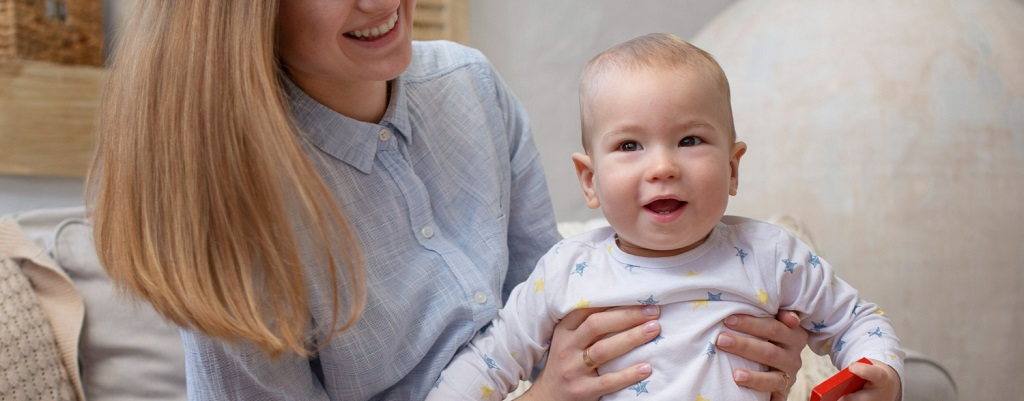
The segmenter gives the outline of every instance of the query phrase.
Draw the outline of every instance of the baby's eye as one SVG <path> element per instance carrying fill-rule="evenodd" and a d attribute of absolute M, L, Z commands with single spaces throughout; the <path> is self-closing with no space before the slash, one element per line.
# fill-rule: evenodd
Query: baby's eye
<path fill-rule="evenodd" d="M 693 136 L 687 136 L 682 139 L 679 144 L 680 147 L 690 147 L 695 146 L 703 142 L 700 138 Z"/>
<path fill-rule="evenodd" d="M 625 152 L 631 152 L 636 151 L 642 149 L 639 143 L 635 141 L 626 141 L 618 145 L 617 150 Z"/>

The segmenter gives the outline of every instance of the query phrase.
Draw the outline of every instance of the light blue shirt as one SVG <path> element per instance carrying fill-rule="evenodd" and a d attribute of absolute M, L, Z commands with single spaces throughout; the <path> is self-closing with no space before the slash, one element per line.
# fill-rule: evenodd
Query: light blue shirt
<path fill-rule="evenodd" d="M 250 345 L 224 343 L 184 329 L 189 399 L 202 400 L 422 400 L 459 347 L 492 320 L 513 287 L 528 276 L 538 259 L 559 239 L 539 156 L 532 139 L 525 111 L 480 52 L 448 42 L 414 42 L 412 66 L 391 84 L 390 104 L 381 124 L 363 123 L 341 115 L 314 101 L 289 81 L 286 87 L 297 123 L 308 137 L 310 154 L 329 187 L 336 193 L 360 237 L 368 269 L 368 306 L 356 326 L 335 336 L 314 361 L 290 355 L 272 361 Z M 330 283 L 321 265 L 309 267 L 313 320 L 328 323 L 331 309 L 331 285 L 345 289 L 345 283 Z"/>

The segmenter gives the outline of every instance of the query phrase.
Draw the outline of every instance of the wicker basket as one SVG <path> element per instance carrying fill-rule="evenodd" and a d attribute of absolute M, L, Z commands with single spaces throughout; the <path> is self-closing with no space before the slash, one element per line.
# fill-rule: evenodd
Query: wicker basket
<path fill-rule="evenodd" d="M 15 60 L 47 61 L 63 64 L 98 66 L 103 65 L 103 9 L 102 0 L 0 0 L 0 63 Z"/>

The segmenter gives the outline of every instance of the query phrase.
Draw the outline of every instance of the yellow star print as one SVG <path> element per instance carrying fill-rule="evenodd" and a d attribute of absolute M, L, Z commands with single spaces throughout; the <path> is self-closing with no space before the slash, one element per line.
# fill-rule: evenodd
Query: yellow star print
<path fill-rule="evenodd" d="M 759 300 L 759 304 L 764 305 L 768 303 L 769 299 L 768 300 L 768 295 L 763 289 L 759 289 L 758 293 L 757 295 Z"/>
<path fill-rule="evenodd" d="M 832 346 L 831 344 L 827 343 L 822 346 L 822 349 L 827 352 L 831 350 Z"/>
<path fill-rule="evenodd" d="M 693 310 L 696 310 L 701 307 L 708 307 L 708 300 L 697 300 L 699 301 L 694 301 L 694 305 Z"/>
<path fill-rule="evenodd" d="M 535 291 L 536 292 L 540 292 L 544 290 L 544 286 L 545 282 L 543 278 L 542 278 L 535 282 L 534 281 Z"/>
<path fill-rule="evenodd" d="M 589 307 L 590 303 L 589 301 L 585 301 L 582 297 L 579 302 L 575 305 L 574 309 L 584 309 Z"/>
<path fill-rule="evenodd" d="M 700 275 L 700 273 L 696 272 L 695 272 L 691 270 L 684 276 L 689 277 L 696 277 Z"/>
<path fill-rule="evenodd" d="M 486 385 L 480 388 L 481 392 L 481 398 L 479 399 L 485 400 L 490 399 L 493 394 L 494 394 L 495 390 L 492 389 L 488 386 L 490 385 Z"/>
<path fill-rule="evenodd" d="M 698 395 L 695 401 L 711 401 L 711 399 L 707 398 L 703 398 L 700 394 L 699 392 Z"/>
<path fill-rule="evenodd" d="M 609 246 L 606 246 L 606 250 L 609 255 L 611 255 L 613 249 L 611 245 L 607 245 Z"/>
<path fill-rule="evenodd" d="M 883 310 L 879 309 L 874 312 L 874 313 L 881 316 L 885 316 L 886 314 Z"/>

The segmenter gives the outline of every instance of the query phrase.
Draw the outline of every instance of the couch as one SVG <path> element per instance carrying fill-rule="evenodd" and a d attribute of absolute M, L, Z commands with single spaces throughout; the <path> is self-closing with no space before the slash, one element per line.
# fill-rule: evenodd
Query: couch
<path fill-rule="evenodd" d="M 99 264 L 91 241 L 91 228 L 82 207 L 32 210 L 0 217 L 0 326 L 0 399 L 7 400 L 186 400 L 183 350 L 177 328 L 163 320 L 147 305 L 135 302 L 117 292 Z M 924 355 L 908 350 L 904 380 L 906 401 L 935 401 L 956 400 L 956 383 L 943 367 Z M 804 364 L 790 395 L 790 400 L 807 400 L 812 386 L 835 372 L 827 358 L 805 351 Z M 773 221 L 813 244 L 809 235 L 795 218 L 781 216 Z M 566 222 L 558 225 L 566 236 L 602 224 L 599 220 L 584 222 Z"/>

